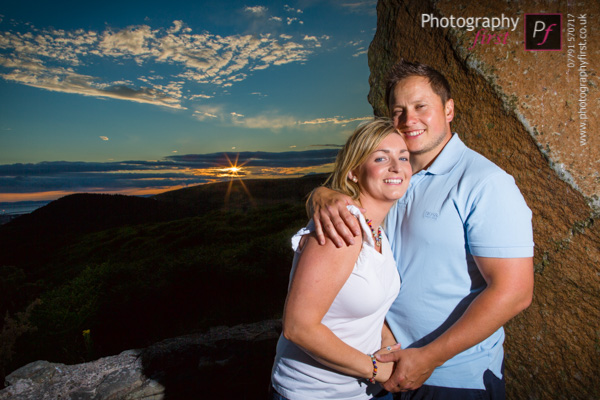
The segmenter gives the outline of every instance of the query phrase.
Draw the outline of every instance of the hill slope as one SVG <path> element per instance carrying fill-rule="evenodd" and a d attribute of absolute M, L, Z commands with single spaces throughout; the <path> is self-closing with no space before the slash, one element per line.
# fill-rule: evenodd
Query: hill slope
<path fill-rule="evenodd" d="M 292 254 L 288 238 L 306 222 L 304 199 L 307 193 L 324 180 L 324 176 L 293 179 L 232 182 L 230 194 L 226 196 L 229 183 L 190 188 L 146 199 L 123 196 L 91 195 L 74 195 L 58 200 L 24 218 L 19 218 L 0 228 L 0 241 L 3 245 L 0 266 L 0 312 L 15 315 L 36 299 L 41 299 L 26 321 L 38 330 L 21 335 L 12 349 L 12 358 L 0 356 L 7 372 L 28 362 L 39 359 L 72 363 L 117 353 L 128 348 L 138 348 L 168 337 L 201 331 L 218 324 L 234 324 L 278 317 L 283 306 Z"/>

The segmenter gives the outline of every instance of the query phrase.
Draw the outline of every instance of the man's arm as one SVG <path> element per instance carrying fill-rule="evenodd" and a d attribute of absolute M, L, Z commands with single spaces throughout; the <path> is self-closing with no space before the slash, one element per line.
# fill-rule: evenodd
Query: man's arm
<path fill-rule="evenodd" d="M 403 390 L 413 390 L 421 386 L 432 374 L 434 369 L 461 352 L 481 342 L 512 318 L 531 304 L 533 293 L 533 258 L 499 258 L 473 257 L 482 275 L 487 282 L 487 286 L 470 305 L 462 316 L 445 332 L 432 342 L 421 348 L 412 348 L 376 356 L 383 362 L 397 362 L 393 375 L 384 385 L 385 389 L 392 392 Z"/>
<path fill-rule="evenodd" d="M 318 242 L 322 245 L 325 244 L 325 235 L 339 248 L 345 244 L 350 245 L 354 244 L 354 237 L 361 237 L 361 229 L 358 220 L 347 209 L 347 205 L 354 205 L 359 206 L 350 197 L 330 189 L 323 187 L 319 187 L 312 192 L 308 203 L 311 210 Z"/>

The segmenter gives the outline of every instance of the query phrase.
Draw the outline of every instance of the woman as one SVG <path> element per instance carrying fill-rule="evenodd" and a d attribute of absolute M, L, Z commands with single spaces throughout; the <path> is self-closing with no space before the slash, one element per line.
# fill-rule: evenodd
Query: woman
<path fill-rule="evenodd" d="M 271 399 L 305 400 L 310 399 L 371 399 L 383 391 L 377 382 L 386 382 L 392 371 L 393 363 L 379 364 L 372 354 L 381 348 L 394 351 L 396 341 L 384 322 L 386 312 L 398 294 L 400 281 L 389 244 L 380 226 L 393 203 L 405 194 L 412 174 L 407 147 L 389 119 L 377 119 L 357 128 L 337 157 L 333 172 L 326 183 L 329 187 L 350 196 L 366 211 L 364 216 L 355 205 L 347 207 L 359 219 L 363 232 L 363 240 L 339 249 L 330 241 L 321 246 L 312 232 L 312 222 L 296 234 L 292 240 L 295 255 L 283 318 L 283 331 L 277 346 L 277 353 L 272 373 Z"/>

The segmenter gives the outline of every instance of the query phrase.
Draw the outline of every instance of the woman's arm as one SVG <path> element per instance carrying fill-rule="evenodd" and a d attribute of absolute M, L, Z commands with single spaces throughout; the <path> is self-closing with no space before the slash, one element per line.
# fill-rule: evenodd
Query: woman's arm
<path fill-rule="evenodd" d="M 359 243 L 338 249 L 329 239 L 322 247 L 318 244 L 315 236 L 310 234 L 298 261 L 290 287 L 284 311 L 283 322 L 283 336 L 304 349 L 320 362 L 342 373 L 361 378 L 371 378 L 373 374 L 373 365 L 370 357 L 343 342 L 326 326 L 321 321 L 350 275 L 353 269 L 362 245 Z M 378 381 L 385 381 L 391 373 L 391 367 L 378 362 Z"/>
<path fill-rule="evenodd" d="M 388 321 L 385 321 L 382 328 L 382 345 L 381 343 L 382 348 L 391 347 L 397 345 L 397 342 L 387 322 Z"/>

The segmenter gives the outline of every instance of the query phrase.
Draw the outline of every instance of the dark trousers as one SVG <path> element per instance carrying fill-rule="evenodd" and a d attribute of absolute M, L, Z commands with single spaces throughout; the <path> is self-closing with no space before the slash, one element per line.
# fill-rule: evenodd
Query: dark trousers
<path fill-rule="evenodd" d="M 395 393 L 394 400 L 505 400 L 506 396 L 505 387 L 505 380 L 497 377 L 488 369 L 484 374 L 483 378 L 485 387 L 485 390 L 475 389 L 463 389 L 424 385 L 413 391 Z"/>

